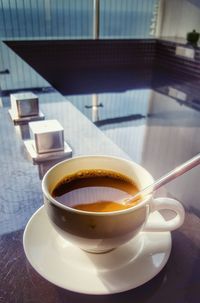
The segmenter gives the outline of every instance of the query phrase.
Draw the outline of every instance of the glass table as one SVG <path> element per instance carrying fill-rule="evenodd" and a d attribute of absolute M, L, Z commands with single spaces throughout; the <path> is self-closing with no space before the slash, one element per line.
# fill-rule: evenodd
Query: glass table
<path fill-rule="evenodd" d="M 56 162 L 50 162 L 39 165 L 33 165 L 26 153 L 24 142 L 30 135 L 27 125 L 15 126 L 9 116 L 8 111 L 10 106 L 9 91 L 17 91 L 20 83 L 22 88 L 27 78 L 19 79 L 20 72 L 18 68 L 23 63 L 24 68 L 33 75 L 34 83 L 43 83 L 39 88 L 33 85 L 31 89 L 27 86 L 23 87 L 36 93 L 39 97 L 41 109 L 47 119 L 57 119 L 63 126 L 66 140 L 72 148 L 74 156 L 90 154 L 102 154 L 120 156 L 134 161 L 144 166 L 156 178 L 178 165 L 192 157 L 200 151 L 200 106 L 199 81 L 195 79 L 186 79 L 179 75 L 174 76 L 159 70 L 150 85 L 134 86 L 119 90 L 110 77 L 113 88 L 106 92 L 98 89 L 96 93 L 85 90 L 83 95 L 75 90 L 62 95 L 20 58 L 12 52 L 13 60 L 10 67 L 14 64 L 15 75 L 11 74 L 3 75 L 2 83 L 8 86 L 8 91 L 2 89 L 0 115 L 0 168 L 1 173 L 0 188 L 0 302 L 95 302 L 181 302 L 199 302 L 200 292 L 200 260 L 199 256 L 200 242 L 199 232 L 200 228 L 200 205 L 199 166 L 157 192 L 156 196 L 165 195 L 174 197 L 182 202 L 186 211 L 186 217 L 183 226 L 176 231 L 172 232 L 172 249 L 168 263 L 158 275 L 147 283 L 135 289 L 122 293 L 105 296 L 92 296 L 76 293 L 57 287 L 40 276 L 31 266 L 25 256 L 22 240 L 24 229 L 30 217 L 43 203 L 41 187 L 41 179 L 48 168 Z"/>

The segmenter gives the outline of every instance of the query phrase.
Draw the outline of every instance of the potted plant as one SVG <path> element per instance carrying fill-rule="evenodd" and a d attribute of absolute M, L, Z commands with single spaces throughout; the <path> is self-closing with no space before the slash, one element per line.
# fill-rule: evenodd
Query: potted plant
<path fill-rule="evenodd" d="M 198 39 L 199 41 L 200 33 L 196 32 L 196 30 L 192 30 L 194 31 L 187 33 L 187 42 L 193 46 L 196 47 L 197 45 Z"/>

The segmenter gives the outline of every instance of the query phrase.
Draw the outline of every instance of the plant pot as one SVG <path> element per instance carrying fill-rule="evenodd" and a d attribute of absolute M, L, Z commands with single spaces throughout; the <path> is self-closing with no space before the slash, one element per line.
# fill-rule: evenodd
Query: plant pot
<path fill-rule="evenodd" d="M 197 42 L 198 42 L 200 35 L 199 33 L 194 30 L 191 32 L 187 33 L 187 42 L 194 46 L 197 46 Z"/>

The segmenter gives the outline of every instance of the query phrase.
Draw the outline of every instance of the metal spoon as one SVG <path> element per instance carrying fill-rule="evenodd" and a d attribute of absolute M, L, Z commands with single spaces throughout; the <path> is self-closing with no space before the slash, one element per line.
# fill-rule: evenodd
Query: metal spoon
<path fill-rule="evenodd" d="M 151 194 L 159 188 L 164 185 L 171 181 L 179 176 L 180 176 L 190 170 L 196 166 L 200 164 L 200 153 L 195 156 L 169 172 L 160 178 L 156 180 L 156 181 L 145 188 L 143 189 L 135 195 L 130 198 L 124 199 L 122 202 L 122 204 L 127 205 L 125 204 L 130 204 L 134 202 L 134 200 L 141 199 L 141 196 L 144 196 L 148 194 Z"/>

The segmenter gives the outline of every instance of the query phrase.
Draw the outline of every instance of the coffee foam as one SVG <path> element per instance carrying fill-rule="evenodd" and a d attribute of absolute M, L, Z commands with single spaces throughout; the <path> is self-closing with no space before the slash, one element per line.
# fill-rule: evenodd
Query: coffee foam
<path fill-rule="evenodd" d="M 122 174 L 111 170 L 97 169 L 91 169 L 87 170 L 81 170 L 70 175 L 65 176 L 63 179 L 56 184 L 56 187 L 70 182 L 76 179 L 76 180 L 84 178 L 103 177 L 113 178 L 116 179 L 127 182 L 131 184 L 134 184 L 133 180 L 130 178 Z"/>

